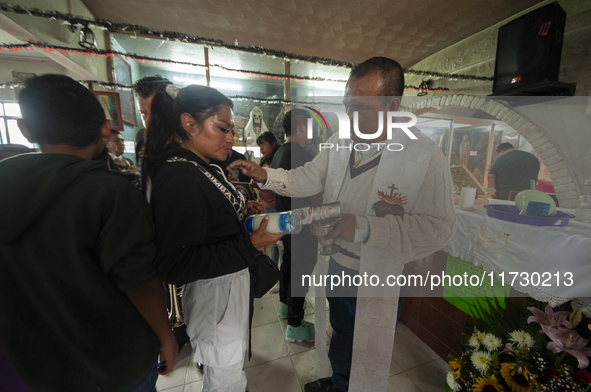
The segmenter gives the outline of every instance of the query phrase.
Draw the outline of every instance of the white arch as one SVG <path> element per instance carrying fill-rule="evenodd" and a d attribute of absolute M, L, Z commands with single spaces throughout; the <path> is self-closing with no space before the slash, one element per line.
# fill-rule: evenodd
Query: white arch
<path fill-rule="evenodd" d="M 539 155 L 548 169 L 561 207 L 570 208 L 576 208 L 579 204 L 580 190 L 572 172 L 566 161 L 562 152 L 545 130 L 535 124 L 528 118 L 517 112 L 507 105 L 499 101 L 483 97 L 463 95 L 428 98 L 412 105 L 409 110 L 418 116 L 443 108 L 460 107 L 480 110 L 509 125 L 528 141 Z"/>

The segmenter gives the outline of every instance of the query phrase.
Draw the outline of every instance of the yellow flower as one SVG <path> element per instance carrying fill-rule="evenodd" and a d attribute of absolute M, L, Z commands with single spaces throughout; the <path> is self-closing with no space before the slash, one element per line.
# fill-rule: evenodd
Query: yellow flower
<path fill-rule="evenodd" d="M 513 392 L 532 392 L 533 387 L 536 383 L 536 376 L 529 373 L 527 367 L 516 364 L 503 363 L 501 366 L 501 375 Z"/>
<path fill-rule="evenodd" d="M 476 378 L 477 384 L 473 385 L 472 388 L 474 392 L 504 392 L 504 388 L 498 383 L 498 381 L 493 374 L 489 379 L 483 378 L 485 377 L 480 378 Z"/>
<path fill-rule="evenodd" d="M 452 361 L 448 361 L 448 363 L 450 367 L 453 371 L 453 375 L 455 379 L 461 379 L 460 375 L 461 369 L 461 365 L 459 361 L 455 360 L 450 360 Z"/>

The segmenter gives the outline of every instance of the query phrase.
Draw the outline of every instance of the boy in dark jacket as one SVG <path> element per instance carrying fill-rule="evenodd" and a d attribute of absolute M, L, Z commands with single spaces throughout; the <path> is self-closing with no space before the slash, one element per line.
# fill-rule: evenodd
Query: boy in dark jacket
<path fill-rule="evenodd" d="M 151 213 L 140 192 L 123 179 L 105 172 L 101 161 L 92 161 L 103 149 L 110 136 L 110 125 L 101 106 L 91 92 L 75 81 L 63 75 L 46 75 L 28 80 L 19 100 L 23 117 L 19 122 L 22 133 L 32 142 L 38 143 L 43 153 L 20 155 L 0 162 L 0 305 L 0 339 L 17 371 L 33 390 L 52 391 L 155 391 L 157 356 L 166 363 L 159 371 L 164 374 L 172 370 L 179 353 L 167 318 L 162 291 L 151 266 L 155 251 Z"/>

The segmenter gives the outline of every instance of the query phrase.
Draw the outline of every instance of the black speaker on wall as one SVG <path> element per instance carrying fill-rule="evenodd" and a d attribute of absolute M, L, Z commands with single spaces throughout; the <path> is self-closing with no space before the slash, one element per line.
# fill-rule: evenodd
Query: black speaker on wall
<path fill-rule="evenodd" d="M 565 24 L 566 20 L 566 13 L 556 1 L 518 18 L 499 28 L 493 85 L 493 95 L 503 95 L 514 90 L 522 90 L 528 86 L 532 86 L 542 82 L 558 80 Z"/>

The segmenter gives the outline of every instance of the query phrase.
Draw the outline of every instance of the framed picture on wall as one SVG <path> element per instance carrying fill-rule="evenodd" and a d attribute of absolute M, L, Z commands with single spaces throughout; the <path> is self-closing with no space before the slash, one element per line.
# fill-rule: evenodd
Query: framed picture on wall
<path fill-rule="evenodd" d="M 122 132 L 124 131 L 121 107 L 119 93 L 99 91 L 92 91 L 99 101 L 105 112 L 107 119 L 110 120 L 112 129 Z"/>
<path fill-rule="evenodd" d="M 135 106 L 134 95 L 132 90 L 119 90 L 121 105 L 121 110 L 123 121 L 134 126 L 137 125 Z M 129 86 L 133 85 L 132 81 L 131 66 L 126 61 L 114 56 L 113 59 L 113 64 L 116 82 L 121 85 Z"/>

